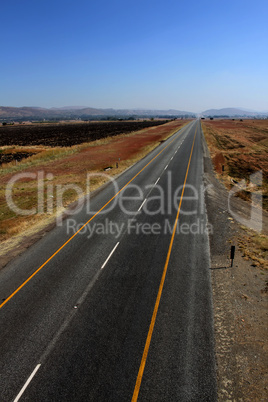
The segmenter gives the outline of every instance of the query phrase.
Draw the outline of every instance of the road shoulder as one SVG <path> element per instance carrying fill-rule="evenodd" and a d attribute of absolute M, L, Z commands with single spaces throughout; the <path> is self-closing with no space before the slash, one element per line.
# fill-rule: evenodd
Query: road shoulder
<path fill-rule="evenodd" d="M 218 401 L 250 401 L 254 400 L 266 401 L 268 397 L 267 384 L 268 377 L 267 368 L 268 351 L 267 346 L 267 271 L 246 256 L 239 249 L 239 239 L 244 236 L 243 230 L 228 212 L 228 194 L 226 189 L 217 179 L 215 175 L 207 146 L 203 137 L 204 159 L 204 178 L 206 189 L 206 202 L 209 222 L 213 227 L 213 232 L 210 236 L 211 266 L 211 272 L 213 295 L 216 354 L 217 365 Z M 236 246 L 236 253 L 233 267 L 231 269 L 229 257 L 231 244 Z M 237 199 L 237 209 L 241 210 L 244 206 L 244 200 Z"/>

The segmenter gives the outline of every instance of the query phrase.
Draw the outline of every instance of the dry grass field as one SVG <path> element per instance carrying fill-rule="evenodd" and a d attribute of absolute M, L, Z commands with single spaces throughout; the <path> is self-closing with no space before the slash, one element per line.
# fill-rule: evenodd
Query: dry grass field
<path fill-rule="evenodd" d="M 211 121 L 203 121 L 202 126 L 214 165 L 215 169 L 228 188 L 232 187 L 233 183 L 245 179 L 248 183 L 248 188 L 238 194 L 245 199 L 249 200 L 252 189 L 249 182 L 251 174 L 262 170 L 263 178 L 263 184 L 260 189 L 263 193 L 263 205 L 264 209 L 268 210 L 268 120 L 246 120 L 242 121 L 236 120 L 215 120 Z"/>
<path fill-rule="evenodd" d="M 202 127 L 211 155 L 215 170 L 219 179 L 230 189 L 240 180 L 245 179 L 248 187 L 238 192 L 236 195 L 247 201 L 250 201 L 252 191 L 262 193 L 263 209 L 268 211 L 268 120 L 216 120 L 210 121 L 207 120 L 202 122 Z M 245 259 L 251 259 L 261 266 L 267 267 L 268 243 L 268 238 L 264 233 L 258 234 L 243 227 L 243 234 L 239 237 L 238 241 L 240 248 L 244 255 Z M 263 183 L 258 188 L 250 183 L 250 175 L 262 170 Z"/>

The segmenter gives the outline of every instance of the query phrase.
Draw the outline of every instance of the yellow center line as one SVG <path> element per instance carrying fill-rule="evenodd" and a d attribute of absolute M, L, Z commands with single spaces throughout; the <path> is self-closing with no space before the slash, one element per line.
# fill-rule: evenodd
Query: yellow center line
<path fill-rule="evenodd" d="M 75 236 L 103 210 L 111 201 L 115 199 L 116 196 L 120 194 L 123 190 L 125 188 L 148 166 L 168 147 L 172 144 L 175 139 L 182 133 L 180 131 L 156 156 L 152 159 L 126 184 L 101 208 L 76 232 L 55 252 L 30 276 L 8 297 L 0 304 L 0 309 L 22 289 L 31 279 L 57 255 Z"/>
<path fill-rule="evenodd" d="M 132 398 L 132 402 L 136 402 L 138 398 L 139 393 L 143 375 L 145 367 L 149 349 L 154 328 L 157 314 L 163 289 L 164 284 L 167 270 L 173 245 L 175 235 L 179 217 L 183 197 L 191 160 L 196 137 L 197 127 L 196 128 L 195 133 L 191 150 L 187 168 L 184 181 L 182 192 L 178 209 L 174 225 L 171 239 L 170 243 L 162 276 L 158 292 L 154 309 L 146 341 L 143 354 L 140 365 Z"/>

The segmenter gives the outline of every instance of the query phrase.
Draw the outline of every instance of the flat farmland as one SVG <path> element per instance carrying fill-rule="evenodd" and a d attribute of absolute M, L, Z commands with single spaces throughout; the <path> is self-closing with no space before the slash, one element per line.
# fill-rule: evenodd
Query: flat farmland
<path fill-rule="evenodd" d="M 55 132 L 54 136 L 48 135 L 50 145 L 38 144 L 29 144 L 25 139 L 14 138 L 13 145 L 1 145 L 0 150 L 4 154 L 29 154 L 29 157 L 16 162 L 15 160 L 3 163 L 0 172 L 0 240 L 2 256 L 11 252 L 13 257 L 16 253 L 21 251 L 22 244 L 26 244 L 25 237 L 36 238 L 36 234 L 55 221 L 56 206 L 56 190 L 58 186 L 73 185 L 79 186 L 82 191 L 86 191 L 86 179 L 88 173 L 101 172 L 108 176 L 116 176 L 122 172 L 147 154 L 185 125 L 190 120 L 176 120 L 163 124 L 152 125 L 156 122 L 143 122 L 151 126 L 134 131 L 139 125 L 132 125 L 132 121 L 127 126 L 132 132 L 108 136 L 95 140 L 90 139 L 85 142 L 68 146 L 52 146 L 53 143 L 64 144 L 58 140 L 59 134 Z M 6 187 L 10 180 L 18 173 L 28 173 L 37 175 L 40 171 L 46 178 L 48 174 L 54 179 L 50 181 L 45 180 L 44 187 L 44 198 L 45 206 L 49 202 L 52 210 L 28 216 L 18 215 L 8 207 L 6 200 Z M 37 206 L 38 198 L 37 179 L 25 178 L 19 180 L 13 188 L 13 199 L 18 207 L 26 210 Z M 63 203 L 63 209 L 77 199 L 77 192 L 70 190 L 64 192 Z M 91 190 L 95 189 L 105 183 L 104 179 L 98 178 Z M 81 141 L 86 123 L 77 124 L 74 131 L 82 127 Z M 97 123 L 103 128 L 110 129 L 110 123 Z M 53 194 L 48 195 L 47 185 L 53 186 Z M 8 132 L 19 133 L 13 125 Z M 2 259 L 4 264 L 8 261 L 8 257 Z M 36 133 L 33 137 L 38 141 L 38 137 Z M 31 126 L 32 134 L 35 126 Z M 43 126 L 43 130 L 49 126 Z M 22 143 L 26 145 L 18 145 Z"/>
<path fill-rule="evenodd" d="M 13 145 L 25 146 L 34 145 L 38 145 L 56 147 L 66 147 L 96 140 L 125 133 L 125 134 L 146 128 L 164 124 L 166 121 L 157 120 L 153 121 L 133 121 L 111 122 L 98 122 L 64 123 L 55 124 L 51 123 L 4 126 L 0 127 L 0 146 Z"/>
<path fill-rule="evenodd" d="M 238 182 L 243 179 L 247 180 L 248 187 L 239 193 L 240 197 L 248 200 L 253 189 L 249 182 L 251 174 L 261 171 L 263 176 L 263 181 L 262 186 L 258 189 L 263 191 L 263 206 L 268 211 L 268 120 L 246 120 L 242 121 L 236 120 L 221 120 L 203 121 L 202 126 L 211 155 L 215 170 L 228 188 L 232 187 L 234 183 Z"/>
<path fill-rule="evenodd" d="M 123 133 L 126 134 L 150 127 L 158 126 L 167 122 L 165 121 L 159 121 L 133 121 L 111 122 L 92 122 L 64 123 L 50 123 L 3 126 L 0 127 L 0 165 L 11 162 L 13 160 L 19 162 L 23 159 L 39 152 L 39 149 L 29 150 L 26 148 L 21 149 L 16 147 L 42 146 L 45 147 L 69 147 L 102 139 L 119 135 Z"/>

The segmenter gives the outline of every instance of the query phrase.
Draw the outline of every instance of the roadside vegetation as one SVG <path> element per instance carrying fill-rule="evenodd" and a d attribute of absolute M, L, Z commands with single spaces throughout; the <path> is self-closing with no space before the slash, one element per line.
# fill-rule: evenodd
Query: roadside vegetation
<path fill-rule="evenodd" d="M 263 210 L 268 211 L 268 120 L 222 120 L 202 121 L 202 128 L 209 148 L 215 171 L 219 180 L 222 181 L 229 190 L 235 185 L 239 186 L 239 182 L 244 179 L 246 182 L 246 188 L 236 193 L 237 196 L 249 202 L 251 198 L 252 191 L 261 193 L 263 202 L 262 206 Z M 258 266 L 267 267 L 268 251 L 268 236 L 264 233 L 259 235 L 243 227 L 242 235 L 238 241 L 245 258 L 251 258 Z M 250 175 L 260 171 L 262 172 L 262 182 L 258 185 L 253 185 L 250 181 Z"/>
<path fill-rule="evenodd" d="M 242 227 L 243 231 L 243 235 L 238 238 L 238 242 L 239 248 L 242 253 L 243 257 L 247 260 L 253 261 L 253 265 L 262 267 L 268 269 L 268 237 L 263 234 L 259 234 L 245 227 Z"/>

